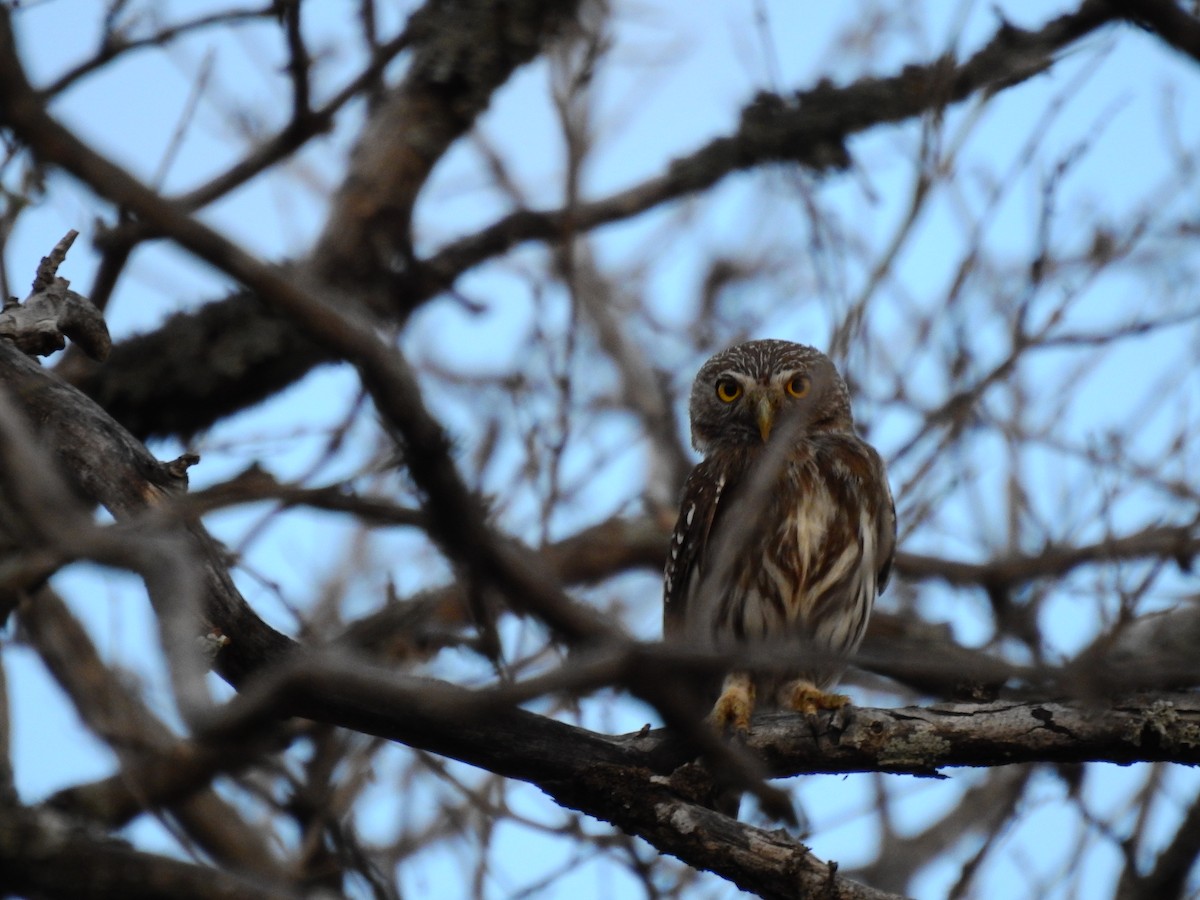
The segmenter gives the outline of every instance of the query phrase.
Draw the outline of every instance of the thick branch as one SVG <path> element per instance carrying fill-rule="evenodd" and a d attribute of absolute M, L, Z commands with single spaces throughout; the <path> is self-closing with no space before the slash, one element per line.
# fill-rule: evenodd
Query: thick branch
<path fill-rule="evenodd" d="M 835 876 L 836 867 L 816 859 L 802 844 L 784 832 L 768 832 L 715 813 L 674 792 L 668 780 L 646 767 L 654 755 L 637 749 L 629 740 L 609 737 L 489 701 L 464 715 L 472 693 L 448 684 L 375 672 L 335 656 L 293 662 L 236 699 L 212 733 L 219 740 L 231 740 L 284 712 L 324 721 L 407 743 L 537 785 L 559 803 L 613 823 L 694 867 L 717 872 L 741 887 L 767 897 L 791 897 L 821 890 L 845 899 L 892 897 Z"/>
<path fill-rule="evenodd" d="M 424 679 L 402 678 L 333 657 L 298 660 L 234 701 L 211 733 L 222 741 L 283 713 L 296 714 L 395 740 L 539 786 L 557 801 L 618 825 L 693 866 L 717 871 L 741 886 L 773 896 L 786 895 L 761 879 L 781 876 L 783 871 L 829 872 L 786 838 L 750 866 L 740 854 L 775 838 L 696 806 L 670 775 L 695 757 L 695 750 L 665 731 L 610 737 L 496 703 L 487 691 L 479 693 Z M 756 718 L 747 743 L 776 776 L 877 771 L 928 776 L 955 766 L 997 766 L 1017 763 L 1106 761 L 1123 764 L 1140 761 L 1200 762 L 1200 698 L 1190 694 L 1133 697 L 1104 704 L 1077 705 L 1060 702 L 1008 702 L 895 709 L 852 709 L 848 717 L 821 715 L 816 722 L 793 713 Z"/>
<path fill-rule="evenodd" d="M 376 108 L 353 152 L 350 169 L 337 194 L 327 224 L 312 253 L 314 269 L 329 280 L 394 288 L 394 277 L 411 258 L 410 229 L 412 207 L 433 166 L 489 105 L 493 93 L 518 67 L 535 58 L 561 29 L 573 20 L 579 0 L 514 0 L 501 4 L 487 0 L 431 0 L 408 24 L 415 47 L 410 68 L 402 83 Z"/>
<path fill-rule="evenodd" d="M 63 383 L 6 341 L 0 341 L 0 380 L 22 408 L 29 422 L 37 424 L 37 437 L 46 452 L 84 497 L 107 508 L 118 521 L 126 521 L 157 505 L 187 483 L 178 466 L 161 463 L 85 395 Z M 218 661 L 223 674 L 235 683 L 265 662 L 277 658 L 291 646 L 290 640 L 264 623 L 242 598 L 229 576 L 223 552 L 199 524 L 189 526 L 179 539 L 194 553 L 203 584 L 203 621 L 230 636 L 234 642 L 222 652 Z"/>

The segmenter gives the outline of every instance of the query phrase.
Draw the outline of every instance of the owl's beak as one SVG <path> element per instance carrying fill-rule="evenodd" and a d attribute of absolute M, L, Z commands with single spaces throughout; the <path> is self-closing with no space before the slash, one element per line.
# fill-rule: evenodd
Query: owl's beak
<path fill-rule="evenodd" d="M 770 394 L 762 391 L 755 399 L 755 405 L 754 409 L 756 420 L 763 442 L 767 443 L 775 421 L 777 408 Z"/>

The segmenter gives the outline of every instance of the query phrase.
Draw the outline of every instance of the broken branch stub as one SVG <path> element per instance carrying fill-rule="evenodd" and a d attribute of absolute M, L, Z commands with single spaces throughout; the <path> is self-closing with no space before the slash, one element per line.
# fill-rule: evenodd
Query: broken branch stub
<path fill-rule="evenodd" d="M 104 361 L 111 349 L 111 340 L 102 314 L 87 298 L 69 289 L 69 280 L 57 276 L 57 270 L 78 233 L 72 229 L 56 245 L 49 255 L 41 260 L 29 295 L 23 304 L 10 297 L 0 309 L 0 338 L 9 339 L 26 355 L 43 356 L 64 348 L 68 337 L 93 360 Z"/>

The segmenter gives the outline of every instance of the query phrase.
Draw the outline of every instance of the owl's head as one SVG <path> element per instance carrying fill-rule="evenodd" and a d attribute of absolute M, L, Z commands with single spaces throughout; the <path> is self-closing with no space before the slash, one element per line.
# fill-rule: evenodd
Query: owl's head
<path fill-rule="evenodd" d="M 757 340 L 738 344 L 715 355 L 702 366 L 693 384 L 689 406 L 693 446 L 702 453 L 725 446 L 762 445 L 786 422 L 799 423 L 800 433 L 853 430 L 847 386 L 827 356 L 814 348 L 784 340 Z"/>

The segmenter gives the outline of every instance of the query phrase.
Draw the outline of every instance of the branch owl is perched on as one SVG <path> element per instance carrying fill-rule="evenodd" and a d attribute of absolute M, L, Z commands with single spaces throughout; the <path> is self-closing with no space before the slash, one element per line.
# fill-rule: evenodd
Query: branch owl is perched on
<path fill-rule="evenodd" d="M 803 638 L 819 651 L 814 659 L 799 654 L 793 671 L 757 678 L 741 672 L 729 673 L 710 717 L 719 728 L 747 731 L 756 700 L 808 713 L 845 706 L 847 697 L 823 692 L 840 678 L 842 665 L 826 657 L 852 654 L 862 639 L 875 598 L 886 584 L 894 551 L 896 528 L 893 502 L 882 459 L 854 430 L 847 387 L 829 359 L 815 348 L 780 340 L 759 340 L 739 344 L 708 359 L 695 378 L 690 401 L 691 441 L 704 458 L 689 475 L 672 539 L 664 580 L 664 635 L 704 645 Z"/>

